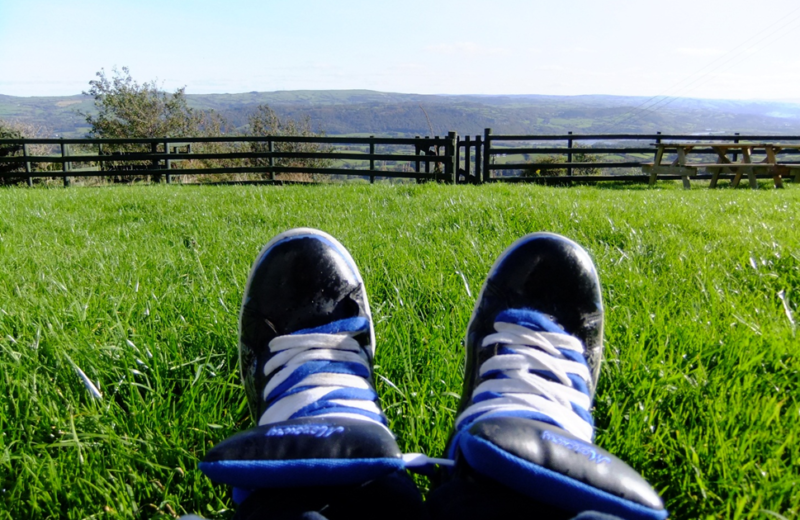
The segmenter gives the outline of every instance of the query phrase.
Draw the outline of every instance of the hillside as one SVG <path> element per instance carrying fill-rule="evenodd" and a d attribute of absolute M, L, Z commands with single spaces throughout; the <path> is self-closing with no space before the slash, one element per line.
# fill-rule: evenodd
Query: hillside
<path fill-rule="evenodd" d="M 478 134 L 488 127 L 498 134 L 547 134 L 571 131 L 578 133 L 665 132 L 683 133 L 728 132 L 779 134 L 800 134 L 800 102 L 782 102 L 681 99 L 657 103 L 648 98 L 598 95 L 576 96 L 542 96 L 536 95 L 488 96 L 416 95 L 357 90 L 340 91 L 289 91 L 230 94 L 188 95 L 189 104 L 197 109 L 218 111 L 238 128 L 243 128 L 252 109 L 259 104 L 269 104 L 279 115 L 295 118 L 309 116 L 315 129 L 330 134 L 430 135 L 426 112 L 436 135 L 451 130 L 470 135 Z M 17 97 L 0 95 L 0 118 L 28 122 L 48 129 L 53 134 L 74 137 L 84 136 L 88 128 L 78 111 L 93 111 L 92 99 L 86 96 L 50 97 Z M 642 110 L 653 105 L 656 110 Z"/>

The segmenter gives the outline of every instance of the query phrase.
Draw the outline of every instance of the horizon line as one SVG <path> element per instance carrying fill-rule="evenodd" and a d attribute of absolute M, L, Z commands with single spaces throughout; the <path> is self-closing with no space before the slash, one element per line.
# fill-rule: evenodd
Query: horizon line
<path fill-rule="evenodd" d="M 723 98 L 701 97 L 669 96 L 660 95 L 650 96 L 643 94 L 628 95 L 622 94 L 604 94 L 600 93 L 584 94 L 537 94 L 533 93 L 519 94 L 482 94 L 478 93 L 462 94 L 439 93 L 431 94 L 404 92 L 386 91 L 362 88 L 353 88 L 351 89 L 288 89 L 256 91 L 256 90 L 232 92 L 186 93 L 185 96 L 214 96 L 260 94 L 274 94 L 304 92 L 329 92 L 333 93 L 354 92 L 363 92 L 407 96 L 434 97 L 479 97 L 488 98 L 511 97 L 545 97 L 568 98 L 592 97 L 629 98 L 671 98 L 677 100 L 729 101 L 748 102 L 783 103 L 800 104 L 800 98 Z M 25 95 L 5 94 L 0 91 L 0 96 L 29 99 L 34 98 L 91 97 L 83 92 L 71 94 L 35 95 Z"/>

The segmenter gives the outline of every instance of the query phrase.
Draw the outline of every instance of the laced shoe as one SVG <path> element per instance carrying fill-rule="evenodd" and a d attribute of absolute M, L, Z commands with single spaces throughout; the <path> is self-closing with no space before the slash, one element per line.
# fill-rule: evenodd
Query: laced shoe
<path fill-rule="evenodd" d="M 523 237 L 506 250 L 492 267 L 476 304 L 466 336 L 467 361 L 462 399 L 449 449 L 449 457 L 456 460 L 455 474 L 477 472 L 540 502 L 574 513 L 590 509 L 627 518 L 662 519 L 668 516 L 659 497 L 637 472 L 620 460 L 593 444 L 594 427 L 590 412 L 602 358 L 603 344 L 603 308 L 598 276 L 589 255 L 574 242 L 555 234 L 539 233 Z"/>
<path fill-rule="evenodd" d="M 375 347 L 373 325 L 363 281 L 350 254 L 336 239 L 318 230 L 299 228 L 280 234 L 266 245 L 253 266 L 245 290 L 240 319 L 240 368 L 251 414 L 258 426 L 233 436 L 211 449 L 199 468 L 215 482 L 228 484 L 241 489 L 233 495 L 243 498 L 242 490 L 264 488 L 323 486 L 360 484 L 403 468 L 402 457 L 378 402 L 372 372 Z"/>

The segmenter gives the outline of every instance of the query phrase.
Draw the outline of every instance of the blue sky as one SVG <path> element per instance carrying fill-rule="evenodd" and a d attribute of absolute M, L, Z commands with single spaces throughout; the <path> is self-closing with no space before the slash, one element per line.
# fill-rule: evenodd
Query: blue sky
<path fill-rule="evenodd" d="M 800 43 L 800 4 L 795 0 L 673 0 L 667 3 L 650 0 L 507 0 L 479 1 L 237 0 L 217 1 L 205 0 L 0 0 L 0 95 L 71 95 L 86 90 L 98 69 L 127 66 L 138 81 L 159 80 L 167 91 L 185 85 L 189 94 L 308 89 L 369 89 L 404 93 L 449 94 L 662 95 L 730 99 L 800 99 Z"/>

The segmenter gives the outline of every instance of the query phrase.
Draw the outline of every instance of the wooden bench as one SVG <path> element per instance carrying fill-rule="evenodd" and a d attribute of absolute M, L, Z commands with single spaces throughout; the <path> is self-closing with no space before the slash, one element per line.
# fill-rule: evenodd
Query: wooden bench
<path fill-rule="evenodd" d="M 778 164 L 777 153 L 782 150 L 800 150 L 800 145 L 789 144 L 715 143 L 659 143 L 654 162 L 642 164 L 642 172 L 649 175 L 649 184 L 653 186 L 659 175 L 680 175 L 685 189 L 690 189 L 690 177 L 697 177 L 698 171 L 702 167 L 710 177 L 710 189 L 716 188 L 720 175 L 727 173 L 734 175 L 732 186 L 737 188 L 742 177 L 747 174 L 751 189 L 758 189 L 757 177 L 772 177 L 776 188 L 783 187 L 782 177 L 794 175 L 794 183 L 800 183 L 800 164 Z M 698 148 L 711 148 L 717 155 L 717 163 L 694 162 L 687 162 L 687 154 Z M 674 149 L 678 156 L 671 164 L 662 164 L 665 153 Z M 752 162 L 753 152 L 763 150 L 767 157 L 761 162 Z M 731 152 L 742 155 L 742 161 L 733 161 L 726 155 Z"/>

